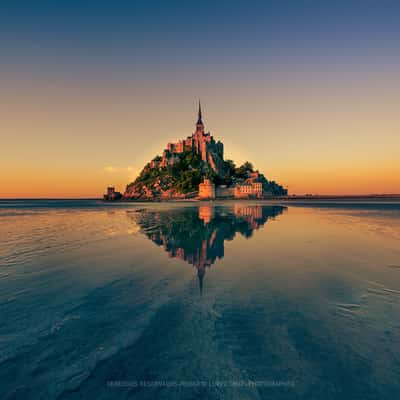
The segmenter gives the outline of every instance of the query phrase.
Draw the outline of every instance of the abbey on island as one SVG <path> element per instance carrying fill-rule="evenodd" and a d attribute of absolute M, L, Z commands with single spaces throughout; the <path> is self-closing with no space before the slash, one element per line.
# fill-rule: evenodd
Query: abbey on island
<path fill-rule="evenodd" d="M 162 200 L 192 198 L 205 199 L 228 198 L 260 198 L 286 195 L 288 191 L 275 182 L 267 180 L 258 170 L 254 170 L 252 164 L 248 162 L 237 168 L 232 160 L 224 160 L 224 144 L 220 141 L 216 141 L 210 132 L 206 132 L 203 121 L 201 105 L 199 100 L 198 114 L 194 133 L 182 140 L 167 143 L 166 147 L 163 151 L 161 156 L 157 156 L 147 163 L 135 181 L 127 185 L 124 195 L 117 192 L 110 186 L 104 196 L 106 200 L 124 199 L 129 200 Z"/>

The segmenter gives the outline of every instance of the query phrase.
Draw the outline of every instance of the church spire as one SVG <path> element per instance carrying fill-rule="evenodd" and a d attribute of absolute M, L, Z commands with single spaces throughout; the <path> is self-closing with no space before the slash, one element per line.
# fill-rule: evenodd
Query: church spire
<path fill-rule="evenodd" d="M 204 133 L 204 125 L 202 119 L 202 113 L 200 99 L 199 101 L 198 118 L 196 125 L 196 132 L 199 133 Z"/>
<path fill-rule="evenodd" d="M 199 100 L 199 104 L 198 115 L 198 119 L 197 124 L 203 124 L 202 119 L 202 114 L 201 107 L 200 98 Z"/>

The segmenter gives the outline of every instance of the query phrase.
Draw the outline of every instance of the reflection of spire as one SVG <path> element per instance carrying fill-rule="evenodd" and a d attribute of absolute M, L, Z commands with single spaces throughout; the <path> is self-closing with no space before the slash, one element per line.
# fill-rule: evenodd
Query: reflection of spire
<path fill-rule="evenodd" d="M 205 273 L 205 268 L 199 268 L 197 273 L 199 280 L 199 284 L 200 296 L 202 295 L 203 285 L 203 280 Z"/>

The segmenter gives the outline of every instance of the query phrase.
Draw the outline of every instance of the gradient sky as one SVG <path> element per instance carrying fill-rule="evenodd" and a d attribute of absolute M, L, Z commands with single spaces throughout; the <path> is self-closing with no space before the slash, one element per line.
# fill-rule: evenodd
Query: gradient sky
<path fill-rule="evenodd" d="M 180 1 L 88 1 L 60 0 L 36 1 L 2 0 L 0 6 L 0 197 L 98 197 L 111 183 L 122 191 L 149 159 L 161 153 L 167 142 L 185 137 L 193 132 L 198 98 L 202 99 L 205 127 L 225 143 L 225 155 L 238 163 L 249 160 L 270 179 L 274 179 L 288 187 L 290 193 L 351 194 L 400 193 L 400 2 L 395 0 L 325 1 L 308 0 L 244 1 L 226 0 Z"/>

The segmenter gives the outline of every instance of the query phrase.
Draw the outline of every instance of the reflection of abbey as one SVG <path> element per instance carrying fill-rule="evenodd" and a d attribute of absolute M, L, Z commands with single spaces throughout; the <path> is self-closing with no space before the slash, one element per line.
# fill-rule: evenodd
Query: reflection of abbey
<path fill-rule="evenodd" d="M 286 207 L 278 206 L 269 206 L 236 204 L 232 207 L 227 208 L 214 207 L 210 205 L 202 205 L 197 208 L 161 210 L 143 210 L 139 213 L 130 213 L 140 227 L 142 232 L 152 241 L 163 248 L 171 258 L 177 258 L 183 260 L 196 267 L 201 288 L 206 269 L 211 267 L 217 260 L 224 257 L 224 241 L 233 239 L 238 232 L 247 238 L 251 237 L 254 230 L 258 229 L 266 223 L 268 219 L 276 217 L 284 211 Z"/>

